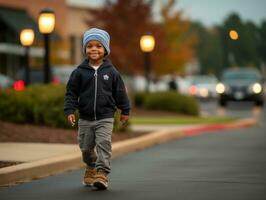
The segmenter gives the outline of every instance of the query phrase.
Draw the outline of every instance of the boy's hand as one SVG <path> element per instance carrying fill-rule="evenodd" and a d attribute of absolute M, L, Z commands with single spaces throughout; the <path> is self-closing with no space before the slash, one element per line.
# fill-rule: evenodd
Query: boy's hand
<path fill-rule="evenodd" d="M 127 115 L 121 115 L 120 118 L 121 123 L 122 123 L 124 126 L 125 122 L 126 124 L 129 118 L 129 116 Z"/>
<path fill-rule="evenodd" d="M 72 125 L 70 126 L 74 126 L 76 121 L 75 116 L 74 114 L 69 114 L 71 115 L 68 115 L 67 119 L 68 117 L 68 122 Z"/>

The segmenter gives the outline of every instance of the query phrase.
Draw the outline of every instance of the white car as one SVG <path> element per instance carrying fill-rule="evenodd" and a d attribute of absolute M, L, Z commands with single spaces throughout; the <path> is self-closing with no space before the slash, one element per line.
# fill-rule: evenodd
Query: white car
<path fill-rule="evenodd" d="M 15 81 L 11 78 L 3 74 L 0 74 L 0 89 L 4 89 L 7 88 L 12 87 L 12 86 L 14 82 Z"/>
<path fill-rule="evenodd" d="M 205 99 L 217 98 L 218 96 L 216 90 L 216 86 L 218 82 L 218 80 L 215 76 L 211 75 L 196 75 L 191 77 L 191 83 L 189 87 L 189 94 L 198 98 Z"/>

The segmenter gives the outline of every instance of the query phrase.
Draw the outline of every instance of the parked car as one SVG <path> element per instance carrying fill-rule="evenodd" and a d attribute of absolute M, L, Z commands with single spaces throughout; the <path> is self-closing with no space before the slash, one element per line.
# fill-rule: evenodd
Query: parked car
<path fill-rule="evenodd" d="M 188 91 L 189 89 L 189 94 L 198 98 L 203 99 L 207 99 L 216 98 L 217 96 L 216 90 L 216 86 L 218 82 L 218 79 L 213 75 L 195 75 L 190 77 L 190 85 Z"/>
<path fill-rule="evenodd" d="M 67 83 L 72 72 L 75 68 L 72 66 L 71 66 L 67 65 L 69 66 L 59 67 L 53 67 L 52 70 L 52 82 L 54 83 L 67 84 Z"/>
<path fill-rule="evenodd" d="M 10 77 L 3 74 L 0 74 L 0 90 L 3 89 L 9 88 L 13 86 L 14 80 Z"/>
<path fill-rule="evenodd" d="M 219 95 L 219 104 L 222 106 L 226 106 L 228 101 L 254 101 L 256 105 L 260 106 L 264 105 L 265 93 L 263 89 L 263 79 L 259 71 L 253 68 L 239 68 L 237 69 L 230 69 L 225 71 L 222 76 L 221 82 L 217 84 L 216 89 L 216 90 Z"/>

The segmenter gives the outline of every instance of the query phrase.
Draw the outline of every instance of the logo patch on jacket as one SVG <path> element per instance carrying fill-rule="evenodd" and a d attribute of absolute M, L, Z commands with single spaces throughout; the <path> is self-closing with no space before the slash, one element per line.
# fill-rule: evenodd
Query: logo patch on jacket
<path fill-rule="evenodd" d="M 105 80 L 109 80 L 109 76 L 106 74 L 104 75 L 103 76 L 104 81 Z"/>

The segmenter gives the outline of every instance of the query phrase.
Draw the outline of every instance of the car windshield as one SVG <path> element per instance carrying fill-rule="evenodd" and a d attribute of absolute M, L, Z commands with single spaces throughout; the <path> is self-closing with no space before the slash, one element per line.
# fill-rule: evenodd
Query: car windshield
<path fill-rule="evenodd" d="M 229 71 L 231 72 L 226 72 L 223 77 L 224 80 L 259 80 L 260 78 L 260 74 L 255 71 Z"/>

